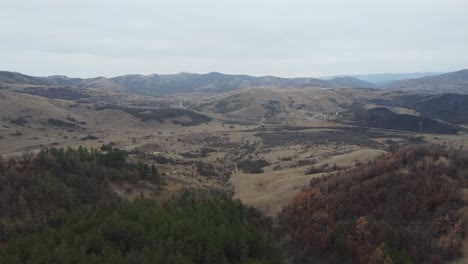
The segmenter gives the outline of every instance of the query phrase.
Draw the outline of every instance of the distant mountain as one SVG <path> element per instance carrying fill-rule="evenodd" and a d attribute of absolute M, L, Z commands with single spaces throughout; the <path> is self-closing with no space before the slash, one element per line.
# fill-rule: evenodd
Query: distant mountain
<path fill-rule="evenodd" d="M 430 76 L 442 74 L 443 73 L 429 72 L 422 73 L 382 73 L 372 74 L 350 75 L 339 75 L 333 76 L 319 77 L 319 79 L 329 80 L 338 77 L 348 77 L 346 76 L 357 78 L 369 82 L 376 84 L 381 85 L 394 81 L 409 79 L 419 78 L 427 76 Z"/>
<path fill-rule="evenodd" d="M 285 78 L 270 76 L 257 77 L 245 75 L 231 75 L 214 72 L 203 74 L 184 73 L 163 75 L 154 74 L 148 75 L 125 75 L 112 78 L 101 77 L 84 79 L 80 78 L 72 78 L 58 75 L 46 77 L 34 77 L 12 72 L 0 72 L 0 83 L 13 84 L 21 84 L 59 86 L 66 86 L 84 88 L 102 91 L 121 92 L 151 95 L 169 95 L 200 92 L 217 94 L 249 87 L 264 87 L 283 88 L 312 87 L 335 88 L 347 87 L 349 86 L 339 85 L 328 81 L 312 78 Z"/>
<path fill-rule="evenodd" d="M 48 85 L 48 82 L 42 78 L 34 77 L 14 72 L 0 71 L 0 83 L 9 84 L 20 84 L 41 85 Z"/>
<path fill-rule="evenodd" d="M 433 94 L 446 93 L 457 93 L 468 94 L 468 69 L 464 69 L 459 71 L 447 73 L 439 75 L 429 76 L 424 77 L 415 79 L 411 79 L 393 82 L 383 86 L 384 89 L 414 91 Z"/>
<path fill-rule="evenodd" d="M 109 92 L 119 92 L 159 96 L 196 93 L 204 93 L 217 94 L 250 87 L 293 88 L 310 87 L 333 88 L 373 88 L 380 87 L 364 79 L 359 79 L 354 76 L 347 76 L 335 77 L 327 80 L 312 78 L 284 78 L 272 76 L 264 76 L 258 77 L 246 75 L 232 75 L 215 72 L 205 74 L 183 73 L 161 75 L 157 74 L 145 75 L 124 75 L 111 78 L 102 77 L 90 78 L 74 78 L 58 75 L 46 77 L 35 77 L 13 72 L 0 71 L 0 84 L 17 85 L 31 85 L 73 87 Z M 456 72 L 394 82 L 381 86 L 386 89 L 399 89 L 432 93 L 450 92 L 455 93 L 468 93 L 468 69 Z M 394 74 L 395 78 L 403 77 L 403 74 Z M 406 74 L 406 76 L 415 76 L 418 74 Z"/>
<path fill-rule="evenodd" d="M 330 82 L 312 78 L 283 78 L 271 76 L 256 77 L 245 75 L 231 75 L 214 72 L 206 74 L 180 73 L 179 74 L 161 75 L 155 74 L 143 76 L 144 75 L 126 75 L 113 78 L 111 80 L 116 83 L 125 88 L 127 92 L 146 94 L 155 95 L 153 94 L 163 95 L 167 95 L 185 93 L 201 92 L 208 93 L 221 93 L 249 87 L 299 87 L 309 86 L 333 88 L 338 87 Z"/>
<path fill-rule="evenodd" d="M 328 80 L 330 82 L 338 86 L 354 88 L 376 88 L 377 86 L 376 84 L 366 81 L 353 77 L 346 76 L 344 77 L 336 77 L 332 79 Z"/>

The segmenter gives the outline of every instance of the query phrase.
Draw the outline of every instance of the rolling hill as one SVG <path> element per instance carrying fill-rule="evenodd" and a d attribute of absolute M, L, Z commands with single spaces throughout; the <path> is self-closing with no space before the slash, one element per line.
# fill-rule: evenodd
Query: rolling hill
<path fill-rule="evenodd" d="M 159 96 L 199 93 L 208 94 L 217 94 L 245 88 L 254 87 L 291 88 L 311 87 L 332 88 L 373 88 L 376 86 L 371 83 L 350 77 L 342 77 L 327 81 L 313 78 L 284 78 L 272 76 L 265 76 L 257 77 L 246 75 L 232 75 L 215 72 L 204 74 L 184 73 L 160 75 L 159 74 L 141 75 L 137 74 L 129 75 L 124 75 L 111 78 L 100 77 L 83 79 L 81 78 L 70 78 L 66 76 L 57 75 L 46 77 L 34 77 L 13 72 L 0 72 L 0 84 L 21 85 L 32 85 L 59 86 L 83 88 L 107 92 L 118 92 Z"/>
<path fill-rule="evenodd" d="M 40 85 L 47 85 L 49 84 L 46 79 L 45 81 L 43 78 L 34 77 L 15 72 L 1 71 L 0 72 L 0 83 L 7 84 L 19 84 Z"/>
<path fill-rule="evenodd" d="M 437 72 L 416 72 L 414 73 L 382 73 L 368 74 L 346 75 L 327 76 L 323 77 L 319 77 L 319 79 L 329 80 L 338 77 L 345 77 L 347 76 L 357 78 L 361 80 L 373 83 L 379 85 L 383 85 L 395 81 L 419 78 L 428 76 L 439 75 L 443 73 Z"/>
<path fill-rule="evenodd" d="M 468 115 L 465 113 L 468 113 L 468 95 L 453 94 L 449 93 L 449 94 L 434 95 L 415 102 L 410 106 L 424 115 L 434 118 L 457 124 L 468 124 Z"/>
<path fill-rule="evenodd" d="M 46 77 L 35 77 L 13 72 L 2 71 L 0 75 L 0 84 L 61 86 L 76 87 L 108 92 L 118 92 L 159 96 L 200 93 L 205 94 L 217 94 L 252 87 L 293 88 L 311 87 L 330 88 L 376 88 L 381 86 L 363 79 L 359 79 L 355 76 L 337 76 L 333 78 L 322 79 L 312 78 L 284 78 L 272 76 L 264 76 L 258 77 L 246 75 L 234 75 L 212 72 L 205 74 L 184 73 L 159 75 L 159 74 L 142 75 L 136 74 L 119 76 L 111 78 L 102 77 L 88 78 L 72 78 L 65 76 L 57 75 Z M 468 93 L 468 69 L 460 71 L 414 79 L 399 80 L 385 84 L 380 88 L 395 90 L 407 90 L 428 93 Z M 407 77 L 422 76 L 414 74 Z"/>
<path fill-rule="evenodd" d="M 271 76 L 256 77 L 245 75 L 230 75 L 214 72 L 206 74 L 183 73 L 167 75 L 160 75 L 154 74 L 145 76 L 141 75 L 126 75 L 113 78 L 110 80 L 126 88 L 126 92 L 149 94 L 169 95 L 174 94 L 199 92 L 208 93 L 222 93 L 249 87 L 260 87 L 264 86 L 273 87 L 299 87 L 306 86 L 329 87 L 337 87 L 332 83 L 312 78 L 296 78 L 292 79 L 275 77 Z"/>
<path fill-rule="evenodd" d="M 450 93 L 430 95 L 404 93 L 406 94 L 400 94 L 396 96 L 391 96 L 384 98 L 371 99 L 370 101 L 381 105 L 393 107 L 395 106 L 413 109 L 422 115 L 454 124 L 468 124 L 468 117 L 466 113 L 468 113 L 468 95 L 462 94 Z"/>
<path fill-rule="evenodd" d="M 284 87 L 304 87 L 308 86 L 330 88 L 342 87 L 341 85 L 326 81 L 313 78 L 283 78 L 271 76 L 267 76 L 257 77 L 245 75 L 231 75 L 214 72 L 203 74 L 184 73 L 161 75 L 157 74 L 145 75 L 125 75 L 112 78 L 99 77 L 86 79 L 78 78 L 71 78 L 64 76 L 57 75 L 48 77 L 34 77 L 12 72 L 0 72 L 0 83 L 7 84 L 62 86 L 76 87 L 109 92 L 119 92 L 160 96 L 180 94 L 201 93 L 216 94 L 240 89 L 250 87 L 271 87 L 275 88 Z"/>
<path fill-rule="evenodd" d="M 338 86 L 344 87 L 355 88 L 377 88 L 377 85 L 373 83 L 356 78 L 354 77 L 345 76 L 341 77 L 336 77 L 328 81 Z"/>
<path fill-rule="evenodd" d="M 468 94 L 468 69 L 464 69 L 459 71 L 447 73 L 439 75 L 422 77 L 422 78 L 404 80 L 393 82 L 383 86 L 384 89 L 397 90 L 408 90 L 413 91 L 433 94 L 448 93 L 455 93 Z"/>
<path fill-rule="evenodd" d="M 466 201 L 463 194 L 467 188 L 466 173 L 467 157 L 465 152 L 444 149 L 440 147 L 428 145 L 407 147 L 386 155 L 360 167 L 323 177 L 318 177 L 312 180 L 309 188 L 296 196 L 280 214 L 280 225 L 286 234 L 285 243 L 294 259 L 291 263 L 444 263 L 459 257 L 464 237 L 463 228 L 466 224 Z"/>
<path fill-rule="evenodd" d="M 352 103 L 351 99 L 341 95 L 332 89 L 309 88 L 305 89 L 280 89 L 258 88 L 250 88 L 217 95 L 201 101 L 194 107 L 199 110 L 219 114 L 226 117 L 245 120 L 258 121 L 263 120 L 268 123 L 271 122 L 275 123 L 280 119 L 290 119 L 303 118 L 307 114 L 318 113 L 342 110 L 337 104 L 343 104 Z"/>

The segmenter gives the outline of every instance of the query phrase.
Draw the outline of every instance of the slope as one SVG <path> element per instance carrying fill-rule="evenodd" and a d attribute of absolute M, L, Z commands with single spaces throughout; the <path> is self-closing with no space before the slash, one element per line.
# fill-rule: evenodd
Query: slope
<path fill-rule="evenodd" d="M 377 88 L 377 85 L 373 83 L 366 81 L 353 77 L 348 76 L 345 76 L 341 77 L 336 77 L 328 81 L 338 86 L 352 88 Z"/>
<path fill-rule="evenodd" d="M 445 93 L 455 93 L 468 94 L 468 69 L 442 74 L 440 75 L 430 76 L 414 79 L 405 80 L 393 82 L 383 86 L 384 89 L 399 90 L 409 90 L 428 93 L 434 94 Z"/>
<path fill-rule="evenodd" d="M 390 155 L 386 155 L 364 166 L 351 170 L 313 180 L 309 189 L 298 195 L 280 215 L 280 222 L 283 226 L 286 237 L 290 238 L 288 244 L 291 254 L 301 256 L 294 260 L 299 263 L 410 263 L 439 263 L 459 257 L 464 235 L 468 229 L 468 216 L 466 200 L 462 199 L 462 191 L 468 186 L 467 177 L 468 162 L 466 153 L 450 150 L 446 150 L 436 146 L 417 146 L 399 150 Z"/>
<path fill-rule="evenodd" d="M 34 77 L 12 72 L 0 72 L 0 83 L 13 84 L 47 85 L 52 86 L 69 86 L 104 91 L 120 92 L 151 95 L 167 95 L 197 93 L 209 93 L 214 94 L 236 90 L 249 87 L 300 87 L 311 86 L 331 88 L 339 86 L 331 82 L 313 78 L 284 78 L 269 76 L 256 77 L 247 75 L 232 75 L 213 72 L 205 74 L 182 73 L 163 75 L 154 74 L 146 75 L 140 75 L 136 74 L 119 76 L 112 78 L 99 77 L 86 79 L 78 78 L 71 78 L 64 76 L 57 75 L 48 77 Z"/>

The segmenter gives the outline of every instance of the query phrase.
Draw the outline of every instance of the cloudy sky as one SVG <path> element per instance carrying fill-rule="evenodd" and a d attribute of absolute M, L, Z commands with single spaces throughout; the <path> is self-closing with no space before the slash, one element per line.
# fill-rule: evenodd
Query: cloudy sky
<path fill-rule="evenodd" d="M 40 76 L 59 74 L 80 77 L 104 76 L 108 77 L 132 73 L 168 73 L 189 72 L 204 73 L 213 71 L 257 75 L 273 75 L 289 77 L 390 72 L 442 72 L 468 68 L 468 0 L 284 0 L 280 1 L 270 0 L 168 0 L 164 1 L 152 0 L 43 0 L 39 1 L 11 0 L 0 0 L 0 69 Z"/>

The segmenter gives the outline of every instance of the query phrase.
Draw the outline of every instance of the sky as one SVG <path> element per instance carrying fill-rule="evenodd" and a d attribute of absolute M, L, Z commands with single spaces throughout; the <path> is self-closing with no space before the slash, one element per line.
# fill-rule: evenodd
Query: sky
<path fill-rule="evenodd" d="M 270 75 L 289 77 L 311 77 L 344 74 L 360 74 L 390 72 L 445 72 L 468 68 L 468 0 L 462 0 L 272 0 L 169 0 L 163 1 L 121 0 L 0 0 L 0 70 L 14 71 L 36 76 L 63 75 L 76 77 L 115 76 L 126 74 L 165 74 L 183 72 L 205 73 L 214 71 L 233 74 Z"/>

